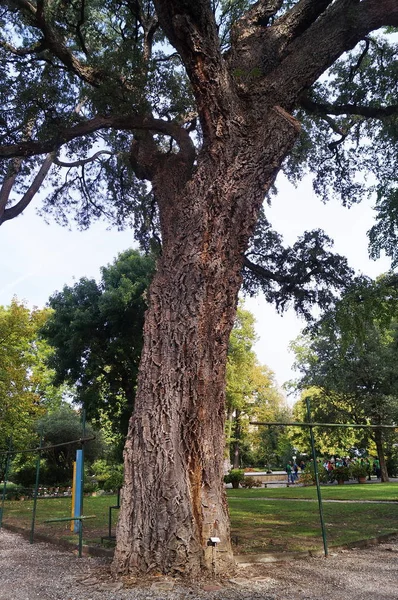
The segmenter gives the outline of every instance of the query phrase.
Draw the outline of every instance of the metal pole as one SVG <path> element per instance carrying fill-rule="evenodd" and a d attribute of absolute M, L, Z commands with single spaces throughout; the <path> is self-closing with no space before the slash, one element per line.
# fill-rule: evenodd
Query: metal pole
<path fill-rule="evenodd" d="M 249 424 L 251 425 L 264 426 L 284 426 L 307 427 L 337 428 L 357 428 L 364 429 L 368 428 L 373 429 L 398 429 L 398 425 L 386 425 L 364 424 L 357 424 L 349 423 L 345 424 L 339 423 L 330 423 L 308 422 L 274 422 L 270 421 L 264 422 L 254 422 L 250 421 Z"/>
<path fill-rule="evenodd" d="M 1 530 L 3 517 L 4 507 L 6 492 L 8 473 L 10 464 L 12 448 L 12 434 L 9 439 L 9 450 L 7 454 L 6 464 L 5 469 L 3 486 L 2 499 L 0 511 L 0 528 Z"/>
<path fill-rule="evenodd" d="M 40 468 L 41 454 L 40 449 L 42 448 L 43 436 L 43 429 L 41 429 L 40 436 L 40 440 L 37 459 L 36 468 L 36 475 L 34 492 L 32 517 L 31 526 L 30 539 L 30 543 L 33 544 L 34 532 L 36 513 L 37 502 L 38 492 L 39 480 Z"/>
<path fill-rule="evenodd" d="M 323 542 L 325 558 L 328 554 L 326 532 L 323 515 L 323 509 L 321 493 L 319 481 L 319 475 L 318 471 L 316 451 L 315 447 L 313 431 L 313 426 L 311 425 L 310 404 L 309 398 L 306 399 L 307 415 L 308 420 L 313 460 L 314 464 L 314 469 L 316 485 L 318 501 L 320 520 Z"/>
<path fill-rule="evenodd" d="M 80 493 L 80 500 L 79 498 L 80 506 L 80 516 L 83 516 L 83 509 L 84 487 L 84 440 L 81 443 L 81 470 L 80 474 L 81 478 Z M 82 438 L 85 439 L 86 421 L 86 412 L 83 407 L 82 414 Z M 83 523 L 81 519 L 79 522 L 79 557 L 81 557 L 82 532 L 83 528 Z"/>

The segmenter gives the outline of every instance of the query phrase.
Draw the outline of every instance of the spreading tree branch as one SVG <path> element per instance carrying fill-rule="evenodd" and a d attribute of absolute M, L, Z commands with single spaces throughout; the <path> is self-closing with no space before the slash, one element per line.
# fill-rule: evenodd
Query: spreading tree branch
<path fill-rule="evenodd" d="M 382 106 L 378 107 L 374 106 L 368 106 L 353 104 L 342 104 L 336 105 L 328 103 L 322 103 L 311 100 L 307 95 L 303 95 L 300 99 L 300 104 L 307 112 L 324 117 L 331 115 L 337 116 L 342 115 L 353 115 L 362 116 L 366 118 L 378 119 L 382 119 L 393 115 L 398 114 L 398 104 L 387 106 Z"/>
<path fill-rule="evenodd" d="M 17 144 L 0 146 L 0 157 L 6 158 L 21 157 L 27 157 L 52 152 L 68 142 L 103 129 L 115 129 L 129 131 L 150 131 L 172 137 L 176 142 L 187 161 L 193 163 L 196 155 L 195 148 L 188 131 L 175 122 L 152 118 L 136 116 L 98 116 L 68 128 L 62 129 L 58 131 L 56 136 L 45 141 L 22 141 Z"/>
<path fill-rule="evenodd" d="M 46 5 L 45 0 L 37 0 L 37 8 L 26 0 L 14 0 L 15 5 L 30 18 L 31 24 L 40 29 L 43 35 L 43 40 L 40 42 L 43 47 L 51 51 L 68 69 L 76 74 L 80 79 L 93 86 L 97 87 L 101 84 L 103 76 L 101 72 L 82 63 L 72 54 L 54 28 L 52 28 L 46 19 L 45 13 Z"/>
<path fill-rule="evenodd" d="M 0 212 L 0 226 L 6 221 L 14 218 L 23 212 L 23 211 L 29 204 L 40 188 L 54 161 L 55 153 L 50 153 L 44 161 L 40 169 L 29 188 L 20 200 L 13 206 L 6 208 L 3 206 Z M 3 193 L 4 184 L 0 193 L 1 197 Z M 11 187 L 7 186 L 10 194 L 11 191 Z M 12 183 L 15 181 L 15 175 Z M 7 184 L 7 179 L 5 183 Z"/>
<path fill-rule="evenodd" d="M 54 163 L 58 166 L 70 168 L 75 167 L 83 166 L 87 164 L 95 161 L 100 156 L 105 154 L 112 156 L 115 154 L 113 152 L 107 151 L 98 151 L 92 156 L 85 159 L 69 162 L 62 161 L 56 158 L 54 159 Z"/>

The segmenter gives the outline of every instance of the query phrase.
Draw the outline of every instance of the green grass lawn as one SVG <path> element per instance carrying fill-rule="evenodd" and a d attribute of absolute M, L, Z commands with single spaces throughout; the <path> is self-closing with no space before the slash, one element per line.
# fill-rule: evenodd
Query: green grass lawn
<path fill-rule="evenodd" d="M 321 485 L 321 492 L 322 498 L 326 500 L 363 500 L 386 501 L 398 501 L 398 483 L 372 483 L 368 484 Z M 302 487 L 294 485 L 287 488 L 276 488 L 230 489 L 226 490 L 229 498 L 243 497 L 247 499 L 250 498 L 265 498 L 270 499 L 277 498 L 317 499 L 316 486 Z"/>
<path fill-rule="evenodd" d="M 70 531 L 70 522 L 45 523 L 46 520 L 67 517 L 71 517 L 71 497 L 61 498 L 38 498 L 37 505 L 35 531 L 54 537 L 57 537 L 71 541 L 77 541 L 78 536 Z M 108 523 L 109 507 L 117 505 L 117 495 L 108 495 L 96 497 L 85 497 L 83 515 L 95 515 L 95 519 L 87 519 L 84 523 L 84 543 L 99 543 L 102 536 L 108 536 Z M 20 501 L 5 501 L 3 522 L 30 530 L 32 517 L 33 501 L 29 500 Z M 113 509 L 112 514 L 113 527 L 115 526 L 119 512 Z M 115 527 L 111 533 L 115 533 Z"/>
<path fill-rule="evenodd" d="M 323 546 L 321 534 L 316 488 L 292 486 L 288 488 L 271 488 L 227 490 L 230 509 L 232 534 L 238 540 L 236 552 L 272 552 L 314 550 L 321 550 Z M 330 485 L 321 487 L 324 518 L 329 546 L 347 544 L 360 540 L 398 531 L 398 483 L 381 484 L 373 483 L 369 485 Z M 340 500 L 341 502 L 327 502 L 327 500 Z M 377 504 L 365 503 L 376 500 Z M 397 502 L 383 504 L 382 501 Z"/>
<path fill-rule="evenodd" d="M 297 551 L 308 550 L 322 550 L 322 540 L 320 528 L 316 489 L 312 487 L 303 488 L 295 486 L 288 488 L 227 490 L 230 509 L 233 540 L 237 542 L 233 549 L 237 553 Z M 374 484 L 367 485 L 322 486 L 323 508 L 329 546 L 346 544 L 388 533 L 398 532 L 398 483 Z M 45 520 L 71 516 L 71 498 L 40 498 L 37 503 L 36 531 L 52 537 L 77 542 L 77 535 L 70 533 L 70 523 L 44 523 Z M 109 506 L 114 506 L 117 500 L 116 496 L 84 497 L 84 514 L 97 516 L 84 522 L 84 543 L 99 544 L 101 536 L 108 536 L 108 520 Z M 30 530 L 33 504 L 31 500 L 5 502 L 3 522 Z M 113 510 L 113 526 L 117 522 L 118 510 Z M 344 502 L 328 502 L 325 500 L 340 500 Z M 360 502 L 372 500 L 378 504 Z M 359 503 L 345 502 L 356 499 Z M 383 503 L 383 501 L 395 501 L 396 503 Z"/>

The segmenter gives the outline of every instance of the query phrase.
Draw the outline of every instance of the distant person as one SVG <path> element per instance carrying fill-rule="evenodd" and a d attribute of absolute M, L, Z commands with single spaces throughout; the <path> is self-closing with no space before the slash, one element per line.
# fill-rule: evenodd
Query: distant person
<path fill-rule="evenodd" d="M 288 486 L 290 482 L 291 483 L 294 484 L 294 474 L 292 464 L 290 460 L 287 464 L 285 469 L 288 477 Z"/>
<path fill-rule="evenodd" d="M 297 481 L 299 476 L 298 474 L 299 468 L 296 462 L 294 462 L 293 465 L 293 469 L 294 481 Z"/>
<path fill-rule="evenodd" d="M 373 468 L 376 475 L 377 479 L 381 479 L 381 472 L 380 461 L 376 458 L 373 463 Z"/>

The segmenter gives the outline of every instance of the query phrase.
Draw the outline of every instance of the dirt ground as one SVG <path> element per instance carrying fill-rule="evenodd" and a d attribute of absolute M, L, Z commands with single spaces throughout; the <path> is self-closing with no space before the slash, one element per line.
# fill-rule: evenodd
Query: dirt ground
<path fill-rule="evenodd" d="M 398 537 L 385 543 L 362 549 L 355 549 L 331 553 L 328 558 L 311 557 L 289 562 L 241 566 L 230 579 L 223 581 L 200 582 L 194 585 L 187 585 L 180 581 L 162 577 L 143 580 L 112 581 L 109 574 L 109 561 L 105 559 L 85 557 L 79 560 L 74 554 L 47 543 L 36 543 L 32 545 L 19 535 L 2 529 L 0 533 L 0 600 L 186 600 L 190 599 L 229 600 L 398 600 Z"/>

